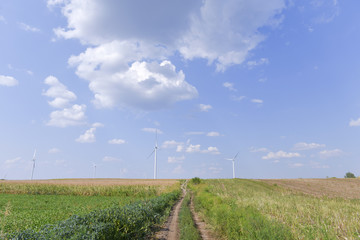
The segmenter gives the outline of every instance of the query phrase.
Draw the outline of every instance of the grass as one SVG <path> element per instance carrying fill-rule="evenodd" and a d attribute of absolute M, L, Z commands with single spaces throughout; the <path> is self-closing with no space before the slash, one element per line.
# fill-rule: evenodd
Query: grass
<path fill-rule="evenodd" d="M 294 192 L 275 185 L 270 185 L 259 181 L 234 179 L 236 180 L 202 180 L 202 184 L 196 185 L 191 185 L 191 187 L 196 194 L 195 201 L 195 208 L 204 215 L 206 219 L 221 236 L 228 239 L 360 239 L 360 200 L 354 200 L 339 198 L 317 197 Z"/>
<path fill-rule="evenodd" d="M 166 193 L 174 191 L 174 189 L 179 189 L 179 183 L 164 187 L 160 185 L 156 186 L 137 185 L 131 186 L 110 186 L 88 185 L 69 185 L 37 184 L 26 183 L 18 184 L 2 182 L 0 185 L 0 236 L 6 233 L 21 231 L 27 229 L 38 230 L 46 224 L 52 224 L 68 218 L 74 215 L 83 215 L 95 210 L 108 208 L 114 206 L 122 206 L 138 200 L 143 200 L 153 198 Z"/>
<path fill-rule="evenodd" d="M 179 213 L 179 222 L 180 236 L 180 240 L 200 240 L 201 238 L 199 233 L 196 227 L 195 227 L 190 208 L 190 194 L 188 193 L 185 197 L 183 201 L 181 209 Z"/>

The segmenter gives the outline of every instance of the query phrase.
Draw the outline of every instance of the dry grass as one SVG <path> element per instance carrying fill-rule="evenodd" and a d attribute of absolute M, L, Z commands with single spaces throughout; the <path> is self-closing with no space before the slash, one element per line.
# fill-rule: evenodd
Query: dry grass
<path fill-rule="evenodd" d="M 274 179 L 258 180 L 272 185 L 276 184 L 283 187 L 287 189 L 318 197 L 342 198 L 347 199 L 360 199 L 360 179 L 345 179 L 330 178 L 326 179 Z"/>
<path fill-rule="evenodd" d="M 178 182 L 178 180 L 172 179 L 155 179 L 157 180 L 149 179 L 124 179 L 110 178 L 102 179 L 98 178 L 94 179 L 87 179 L 60 179 L 38 180 L 6 180 L 0 181 L 0 183 L 13 184 L 40 184 L 63 185 L 82 185 L 86 186 L 90 185 L 103 186 L 132 186 L 136 185 L 155 186 L 169 186 L 173 185 Z"/>

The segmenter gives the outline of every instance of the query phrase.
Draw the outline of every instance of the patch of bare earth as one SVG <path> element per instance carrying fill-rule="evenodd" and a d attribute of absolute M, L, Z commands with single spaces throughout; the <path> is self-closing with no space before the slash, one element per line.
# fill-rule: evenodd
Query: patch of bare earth
<path fill-rule="evenodd" d="M 98 179 L 61 179 L 39 180 L 5 180 L 0 182 L 11 184 L 11 183 L 18 184 L 43 184 L 66 185 L 105 185 L 103 186 L 110 185 L 108 186 L 115 185 L 136 185 L 159 186 L 171 186 L 178 181 L 174 179 L 160 179 L 155 180 L 151 179 L 118 179 L 114 178 L 104 179 Z"/>
<path fill-rule="evenodd" d="M 179 239 L 179 226 L 178 228 L 179 223 L 178 218 L 179 214 L 184 198 L 187 194 L 186 190 L 186 186 L 187 182 L 184 182 L 186 183 L 182 185 L 182 195 L 179 201 L 174 205 L 166 222 L 162 227 L 160 231 L 155 234 L 155 239 L 164 240 L 175 240 Z"/>
<path fill-rule="evenodd" d="M 329 178 L 325 179 L 272 179 L 258 180 L 272 185 L 276 184 L 285 188 L 306 194 L 312 195 L 318 197 L 342 198 L 349 199 L 360 199 L 360 179 L 346 179 Z"/>
<path fill-rule="evenodd" d="M 196 212 L 194 207 L 193 196 L 191 196 L 190 207 L 190 209 L 192 213 L 195 226 L 196 226 L 200 233 L 202 239 L 207 240 L 213 240 L 218 239 L 214 237 L 215 235 L 207 226 L 205 222 L 200 217 Z"/>

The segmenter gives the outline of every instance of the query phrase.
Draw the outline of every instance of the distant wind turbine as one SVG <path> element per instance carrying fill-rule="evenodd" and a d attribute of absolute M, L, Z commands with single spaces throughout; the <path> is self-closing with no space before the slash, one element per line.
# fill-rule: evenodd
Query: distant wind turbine
<path fill-rule="evenodd" d="M 93 162 L 94 172 L 93 178 L 96 178 L 96 167 L 97 167 L 96 163 Z"/>
<path fill-rule="evenodd" d="M 149 159 L 154 153 L 154 179 L 157 179 L 157 152 L 158 148 L 157 135 L 157 128 L 156 131 L 156 138 L 154 150 L 152 152 L 148 157 Z"/>
<path fill-rule="evenodd" d="M 32 160 L 33 161 L 33 165 L 32 170 L 31 180 L 33 180 L 33 176 L 35 167 L 36 155 L 36 149 L 35 149 Z"/>
<path fill-rule="evenodd" d="M 227 160 L 232 161 L 233 171 L 233 178 L 235 179 L 236 178 L 235 173 L 235 160 L 237 157 L 239 153 L 239 152 L 231 159 L 224 159 Z"/>

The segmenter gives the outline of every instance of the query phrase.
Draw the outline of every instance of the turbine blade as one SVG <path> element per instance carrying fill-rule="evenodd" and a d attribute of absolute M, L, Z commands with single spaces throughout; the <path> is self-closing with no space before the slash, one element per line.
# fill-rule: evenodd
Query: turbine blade
<path fill-rule="evenodd" d="M 147 158 L 148 159 L 152 156 L 155 151 L 155 148 Z"/>
<path fill-rule="evenodd" d="M 33 155 L 33 162 L 35 160 L 36 154 L 36 148 Z"/>
<path fill-rule="evenodd" d="M 233 159 L 234 161 L 236 159 L 239 153 L 238 151 L 237 153 Z"/>

